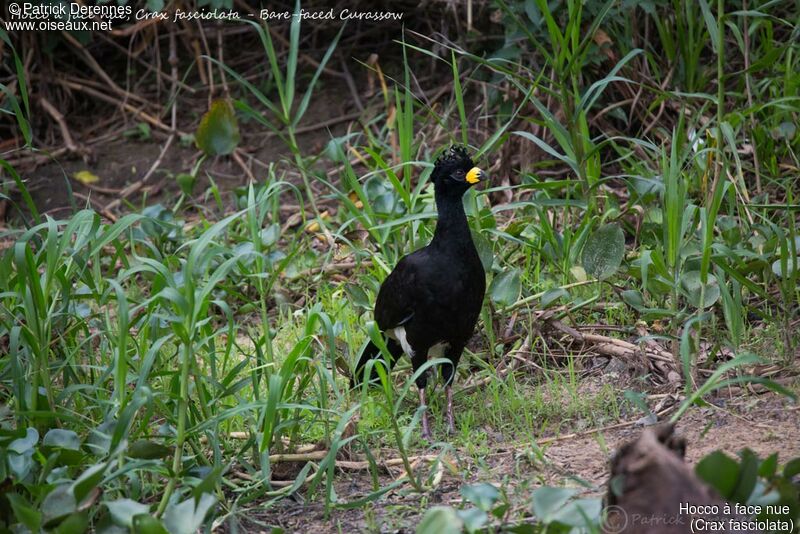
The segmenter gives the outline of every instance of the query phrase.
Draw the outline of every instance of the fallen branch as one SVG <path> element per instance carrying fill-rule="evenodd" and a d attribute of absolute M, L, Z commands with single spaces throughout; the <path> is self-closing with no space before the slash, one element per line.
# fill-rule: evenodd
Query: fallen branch
<path fill-rule="evenodd" d="M 233 160 L 237 163 L 247 176 L 251 184 L 252 183 L 256 183 L 258 181 L 250 169 L 246 164 L 242 158 L 240 154 L 243 152 L 238 148 L 234 150 L 232 156 Z"/>
<path fill-rule="evenodd" d="M 79 41 L 76 40 L 71 34 L 66 31 L 62 31 L 61 34 L 66 41 L 79 52 L 84 61 L 107 85 L 111 90 L 126 99 L 131 99 L 145 105 L 147 102 L 144 98 L 126 91 L 117 85 L 94 58 Z"/>
<path fill-rule="evenodd" d="M 297 274 L 295 278 L 301 278 L 320 273 L 337 272 L 356 268 L 367 261 L 348 261 L 350 262 L 329 263 L 322 266 L 307 269 Z"/>
<path fill-rule="evenodd" d="M 680 384 L 680 375 L 675 368 L 675 363 L 672 355 L 652 339 L 644 339 L 641 346 L 619 339 L 589 332 L 580 332 L 576 329 L 568 326 L 557 320 L 552 319 L 547 321 L 554 329 L 567 335 L 584 345 L 589 344 L 592 351 L 599 354 L 630 361 L 646 361 L 654 371 L 663 376 L 668 384 Z M 640 326 L 637 330 L 641 337 L 645 338 L 647 332 Z"/>
<path fill-rule="evenodd" d="M 127 111 L 135 115 L 142 120 L 159 129 L 169 133 L 176 133 L 183 136 L 189 134 L 179 130 L 174 131 L 170 127 L 157 118 L 143 111 L 128 103 L 115 98 L 100 91 L 68 80 L 57 79 L 56 82 L 68 88 L 89 94 L 91 96 L 122 108 Z"/>
<path fill-rule="evenodd" d="M 50 162 L 55 158 L 59 157 L 69 152 L 69 150 L 65 145 L 54 150 L 50 151 L 43 150 L 39 151 L 33 151 L 29 149 L 24 150 L 25 154 L 15 158 L 7 158 L 7 162 L 12 166 L 16 168 L 26 167 L 30 165 L 36 166 Z M 117 133 L 111 132 L 90 140 L 85 144 L 88 146 L 95 146 L 109 141 L 117 137 Z"/>
<path fill-rule="evenodd" d="M 67 151 L 73 153 L 77 154 L 85 158 L 88 154 L 88 150 L 84 147 L 79 146 L 74 140 L 71 134 L 63 114 L 50 103 L 46 98 L 42 96 L 38 99 L 42 107 L 57 123 L 61 132 Z"/>
<path fill-rule="evenodd" d="M 111 221 L 113 223 L 117 222 L 118 219 L 115 215 L 104 210 L 104 208 L 100 205 L 98 201 L 94 199 L 89 196 L 76 191 L 71 192 L 75 197 L 80 199 L 91 204 L 95 210 Z"/>

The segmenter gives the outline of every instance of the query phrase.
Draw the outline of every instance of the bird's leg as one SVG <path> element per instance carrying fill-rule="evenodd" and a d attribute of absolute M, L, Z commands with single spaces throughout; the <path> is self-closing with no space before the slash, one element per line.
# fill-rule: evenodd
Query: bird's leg
<path fill-rule="evenodd" d="M 430 431 L 428 420 L 428 415 L 426 399 L 425 392 L 425 388 L 419 388 L 419 398 L 420 406 L 425 406 L 425 409 L 422 414 L 422 437 L 429 441 L 432 441 L 432 437 Z"/>
<path fill-rule="evenodd" d="M 422 435 L 425 440 L 432 441 L 432 436 L 430 430 L 426 397 L 425 391 L 428 377 L 426 372 L 422 372 L 417 375 L 415 382 L 419 392 L 419 399 L 420 405 L 425 407 L 422 413 Z M 416 375 L 427 360 L 429 347 L 420 347 L 417 351 L 410 354 L 412 361 L 412 368 Z"/>
<path fill-rule="evenodd" d="M 448 424 L 448 434 L 455 434 L 455 426 L 453 410 L 452 385 L 448 384 L 445 388 L 446 398 L 446 413 Z"/>
<path fill-rule="evenodd" d="M 463 345 L 459 346 L 450 346 L 446 351 L 444 356 L 450 360 L 450 365 L 445 364 L 442 368 L 442 376 L 444 380 L 446 399 L 446 406 L 445 410 L 448 426 L 448 434 L 455 434 L 455 423 L 453 411 L 453 399 L 452 384 L 455 377 L 455 370 L 461 356 L 463 349 Z"/>

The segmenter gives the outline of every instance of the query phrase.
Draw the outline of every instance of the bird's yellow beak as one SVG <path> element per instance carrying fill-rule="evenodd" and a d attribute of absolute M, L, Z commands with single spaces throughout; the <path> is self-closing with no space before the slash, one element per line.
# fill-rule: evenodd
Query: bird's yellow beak
<path fill-rule="evenodd" d="M 477 167 L 473 167 L 466 175 L 466 182 L 470 184 L 476 184 L 486 179 L 486 175 L 481 169 Z"/>

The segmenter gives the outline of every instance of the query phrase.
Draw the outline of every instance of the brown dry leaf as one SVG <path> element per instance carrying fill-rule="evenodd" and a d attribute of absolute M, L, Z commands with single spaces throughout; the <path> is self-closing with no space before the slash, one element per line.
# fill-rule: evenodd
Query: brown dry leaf
<path fill-rule="evenodd" d="M 358 243 L 362 244 L 366 243 L 370 239 L 370 235 L 368 231 L 362 228 L 359 228 L 352 231 L 345 233 L 344 236 L 347 240 L 353 243 Z"/>
<path fill-rule="evenodd" d="M 609 45 L 613 44 L 612 39 L 602 29 L 598 29 L 595 33 L 593 37 L 595 43 L 599 46 Z"/>
<path fill-rule="evenodd" d="M 593 39 L 598 46 L 610 61 L 616 61 L 615 55 L 612 49 L 613 43 L 612 39 L 608 35 L 608 34 L 601 29 L 599 29 L 594 33 Z"/>

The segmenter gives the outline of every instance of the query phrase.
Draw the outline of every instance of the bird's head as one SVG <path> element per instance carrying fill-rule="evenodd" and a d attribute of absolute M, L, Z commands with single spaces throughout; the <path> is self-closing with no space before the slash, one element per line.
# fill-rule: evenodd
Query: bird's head
<path fill-rule="evenodd" d="M 437 158 L 431 178 L 437 191 L 450 192 L 461 195 L 474 185 L 487 180 L 487 176 L 482 170 L 475 166 L 465 147 L 453 145 Z"/>

